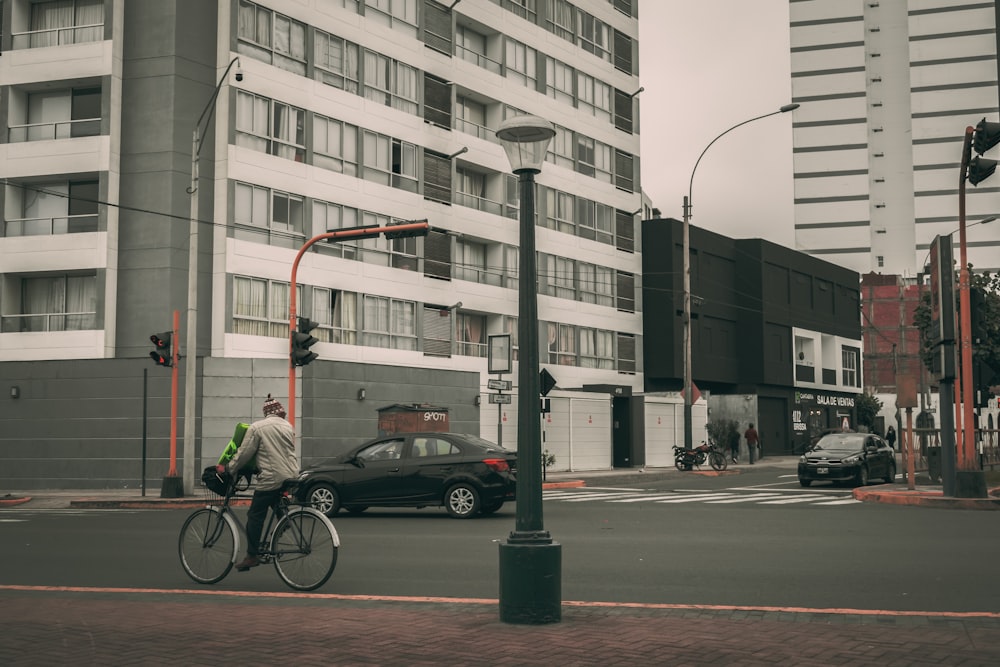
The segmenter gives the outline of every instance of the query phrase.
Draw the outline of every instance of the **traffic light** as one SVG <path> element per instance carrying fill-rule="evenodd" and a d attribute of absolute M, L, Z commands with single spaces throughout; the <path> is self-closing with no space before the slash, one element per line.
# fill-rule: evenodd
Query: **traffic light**
<path fill-rule="evenodd" d="M 403 238 L 423 236 L 427 236 L 428 232 L 428 226 L 414 230 L 410 230 L 386 232 L 384 233 L 384 237 L 389 240 Z M 426 220 L 420 220 L 418 221 L 397 221 L 388 223 L 385 227 L 390 227 L 414 224 L 420 222 L 426 222 Z"/>
<path fill-rule="evenodd" d="M 318 324 L 305 317 L 299 316 L 297 319 L 297 329 L 291 332 L 291 363 L 295 366 L 304 366 L 310 363 L 318 357 L 318 354 L 308 349 L 319 340 L 308 333 L 318 326 Z"/>
<path fill-rule="evenodd" d="M 150 335 L 150 339 L 156 347 L 156 351 L 152 351 L 148 354 L 158 366 L 170 367 L 173 365 L 172 348 L 172 332 L 164 332 L 157 334 Z"/>
<path fill-rule="evenodd" d="M 1000 123 L 994 122 L 988 122 L 984 118 L 976 125 L 973 142 L 973 147 L 976 153 L 980 155 L 984 154 L 986 151 L 1000 143 Z"/>
<path fill-rule="evenodd" d="M 995 172 L 997 165 L 997 161 L 983 158 L 978 156 L 971 160 L 968 171 L 968 180 L 974 186 L 981 182 L 990 176 Z"/>

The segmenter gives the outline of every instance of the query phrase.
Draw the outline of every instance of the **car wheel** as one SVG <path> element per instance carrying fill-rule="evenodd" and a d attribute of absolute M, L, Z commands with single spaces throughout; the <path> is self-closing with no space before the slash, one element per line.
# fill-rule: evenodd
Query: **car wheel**
<path fill-rule="evenodd" d="M 367 510 L 369 506 L 354 505 L 353 505 L 343 507 L 348 512 L 352 514 L 360 514 Z"/>
<path fill-rule="evenodd" d="M 448 513 L 454 518 L 469 518 L 474 516 L 480 511 L 480 498 L 478 490 L 472 486 L 466 483 L 458 483 L 449 488 L 445 496 L 445 506 Z"/>
<path fill-rule="evenodd" d="M 869 482 L 868 470 L 866 465 L 862 464 L 859 468 L 856 477 L 855 482 L 856 486 L 860 487 L 867 486 Z"/>
<path fill-rule="evenodd" d="M 895 482 L 896 466 L 894 461 L 890 461 L 889 465 L 888 465 L 886 477 L 884 478 L 885 482 L 891 484 Z"/>
<path fill-rule="evenodd" d="M 481 513 L 485 515 L 492 514 L 498 511 L 503 506 L 504 502 L 502 499 L 492 503 L 488 505 L 484 505 L 481 509 Z"/>
<path fill-rule="evenodd" d="M 311 507 L 330 517 L 334 516 L 340 508 L 340 501 L 338 492 L 333 486 L 327 483 L 320 483 L 310 488 L 307 497 L 308 502 Z"/>
<path fill-rule="evenodd" d="M 802 487 L 808 487 L 811 485 L 812 481 L 807 479 L 801 479 L 800 477 L 799 482 Z"/>

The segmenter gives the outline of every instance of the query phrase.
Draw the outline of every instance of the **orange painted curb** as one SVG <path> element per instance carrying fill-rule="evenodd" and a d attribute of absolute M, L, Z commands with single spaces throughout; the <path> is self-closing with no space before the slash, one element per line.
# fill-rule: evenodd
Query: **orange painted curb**
<path fill-rule="evenodd" d="M 581 488 L 585 486 L 586 484 L 584 480 L 568 480 L 570 481 L 558 482 L 547 482 L 543 483 L 543 489 Z"/>
<path fill-rule="evenodd" d="M 864 502 L 876 502 L 886 504 L 918 506 L 948 509 L 1000 510 L 1000 498 L 991 497 L 985 498 L 964 498 L 944 497 L 943 492 L 931 491 L 885 491 L 861 489 L 854 489 L 852 494 L 855 499 Z"/>
<path fill-rule="evenodd" d="M 17 497 L 15 498 L 0 498 L 0 506 L 14 506 L 22 504 L 30 501 L 32 497 Z"/>

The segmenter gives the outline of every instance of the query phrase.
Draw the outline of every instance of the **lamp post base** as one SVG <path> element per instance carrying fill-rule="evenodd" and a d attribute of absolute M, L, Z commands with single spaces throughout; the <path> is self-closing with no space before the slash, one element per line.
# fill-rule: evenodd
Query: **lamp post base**
<path fill-rule="evenodd" d="M 955 476 L 955 492 L 954 496 L 960 498 L 988 498 L 985 476 L 983 471 L 956 471 Z"/>
<path fill-rule="evenodd" d="M 552 538 L 519 541 L 517 533 L 512 533 L 510 541 L 500 544 L 499 591 L 500 620 L 507 623 L 520 624 L 547 624 L 561 621 L 561 544 L 550 541 Z"/>
<path fill-rule="evenodd" d="M 180 476 L 165 476 L 162 481 L 161 492 L 160 498 L 179 498 L 184 497 L 183 480 Z"/>

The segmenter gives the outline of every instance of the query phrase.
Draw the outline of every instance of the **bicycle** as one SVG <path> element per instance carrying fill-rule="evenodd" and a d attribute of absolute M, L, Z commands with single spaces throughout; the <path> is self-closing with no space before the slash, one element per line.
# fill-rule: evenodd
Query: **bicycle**
<path fill-rule="evenodd" d="M 289 479 L 282 486 L 282 496 L 274 511 L 269 513 L 258 555 L 262 564 L 273 562 L 280 578 L 293 589 L 307 592 L 320 587 L 328 580 L 336 566 L 340 541 L 334 526 L 323 513 L 293 502 L 291 491 L 298 482 Z M 240 552 L 240 535 L 245 533 L 245 527 L 231 506 L 231 501 L 249 486 L 249 477 L 228 477 L 220 504 L 199 508 L 187 518 L 180 532 L 178 550 L 182 567 L 190 578 L 199 584 L 213 584 L 222 580 L 232 569 Z M 248 480 L 245 486 L 238 483 L 242 479 Z"/>

